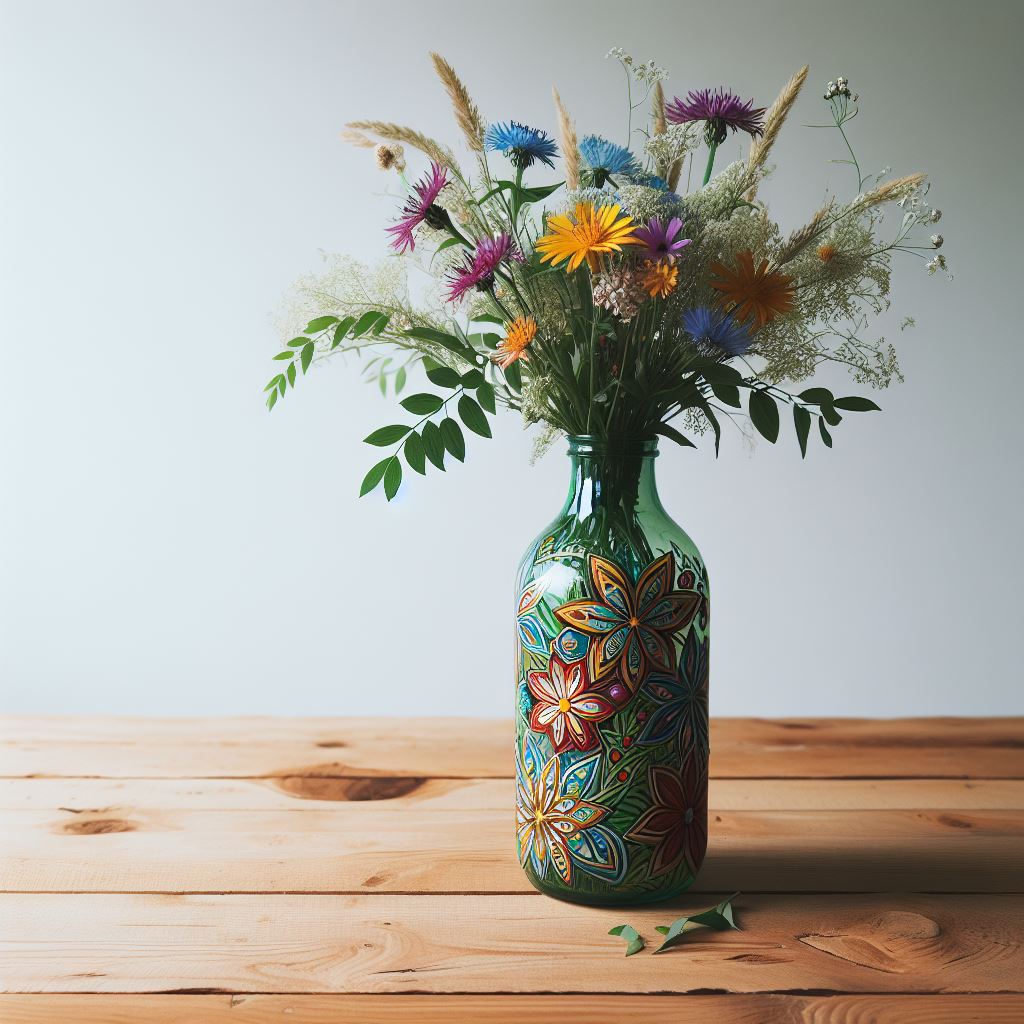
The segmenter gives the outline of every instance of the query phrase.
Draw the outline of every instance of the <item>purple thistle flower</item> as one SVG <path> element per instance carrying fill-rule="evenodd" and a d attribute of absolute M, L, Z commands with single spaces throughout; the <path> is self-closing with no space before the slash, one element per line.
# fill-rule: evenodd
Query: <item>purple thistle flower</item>
<path fill-rule="evenodd" d="M 467 257 L 463 264 L 453 269 L 448 276 L 448 288 L 447 301 L 454 302 L 460 299 L 467 291 L 474 287 L 482 291 L 492 287 L 495 273 L 501 263 L 508 258 L 522 263 L 523 257 L 516 244 L 507 233 L 502 233 L 492 238 L 484 238 L 479 240 L 472 258 Z"/>
<path fill-rule="evenodd" d="M 695 344 L 709 343 L 723 350 L 730 356 L 739 356 L 747 352 L 754 342 L 748 325 L 736 322 L 729 314 L 707 306 L 698 306 L 685 312 L 682 317 L 682 325 L 685 331 L 690 334 Z"/>
<path fill-rule="evenodd" d="M 705 139 L 709 145 L 719 145 L 725 140 L 728 130 L 742 130 L 753 136 L 762 134 L 765 108 L 753 108 L 753 100 L 743 101 L 736 93 L 721 88 L 714 90 L 707 89 L 689 92 L 685 101 L 675 98 L 666 108 L 666 117 L 671 123 L 705 122 Z"/>
<path fill-rule="evenodd" d="M 641 241 L 646 248 L 646 255 L 655 260 L 678 255 L 684 247 L 690 244 L 692 240 L 679 238 L 683 225 L 679 218 L 673 217 L 665 224 L 660 218 L 652 217 L 646 225 L 635 230 L 635 237 Z"/>
<path fill-rule="evenodd" d="M 413 186 L 413 195 L 409 196 L 402 210 L 402 217 L 397 223 L 385 230 L 392 236 L 391 245 L 398 253 L 415 250 L 414 230 L 425 221 L 432 227 L 443 229 L 451 223 L 446 211 L 434 204 L 441 190 L 447 185 L 447 176 L 445 168 L 436 163 L 432 163 L 429 173 Z"/>

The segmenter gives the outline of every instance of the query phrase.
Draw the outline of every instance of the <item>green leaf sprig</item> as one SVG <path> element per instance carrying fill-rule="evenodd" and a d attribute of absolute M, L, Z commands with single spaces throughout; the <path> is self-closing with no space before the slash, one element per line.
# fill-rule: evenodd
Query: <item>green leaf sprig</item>
<path fill-rule="evenodd" d="M 487 380 L 481 367 L 486 365 L 486 358 L 473 347 L 475 342 L 487 347 L 493 335 L 453 335 L 427 328 L 412 328 L 407 334 L 439 344 L 467 362 L 480 364 L 462 373 L 424 356 L 423 361 L 428 381 L 437 388 L 451 392 L 446 397 L 428 391 L 407 396 L 401 403 L 405 411 L 421 418 L 414 425 L 394 424 L 379 428 L 365 438 L 365 442 L 376 447 L 398 446 L 394 452 L 371 467 L 360 486 L 360 497 L 383 485 L 386 499 L 392 500 L 400 487 L 403 476 L 402 456 L 409 468 L 425 476 L 428 463 L 444 472 L 446 453 L 460 462 L 465 460 L 466 444 L 462 426 L 481 437 L 490 438 L 492 433 L 487 414 L 495 415 L 497 407 L 495 386 Z M 448 413 L 453 403 L 458 419 Z"/>
<path fill-rule="evenodd" d="M 284 371 L 273 376 L 264 389 L 268 409 L 273 409 L 279 397 L 283 397 L 289 387 L 295 388 L 297 377 L 297 365 L 301 367 L 302 375 L 306 374 L 315 354 L 317 342 L 323 340 L 330 332 L 332 336 L 328 351 L 333 351 L 346 339 L 356 339 L 369 335 L 376 338 L 389 322 L 389 315 L 376 310 L 369 310 L 359 317 L 349 316 L 342 318 L 331 315 L 318 317 L 308 322 L 305 333 L 288 341 L 286 347 L 274 356 L 275 360 L 289 363 Z"/>
<path fill-rule="evenodd" d="M 657 926 L 656 931 L 665 936 L 661 945 L 653 952 L 661 953 L 680 943 L 685 935 L 700 928 L 709 928 L 715 930 L 739 930 L 739 926 L 735 923 L 732 902 L 739 895 L 737 891 L 715 906 L 697 914 L 681 917 L 668 926 Z"/>
<path fill-rule="evenodd" d="M 666 926 L 657 926 L 655 930 L 664 937 L 662 944 L 653 953 L 661 953 L 681 943 L 685 936 L 696 930 L 707 928 L 714 930 L 740 930 L 735 921 L 732 901 L 741 894 L 737 891 L 715 906 L 694 914 L 682 917 Z M 631 925 L 623 924 L 611 928 L 608 934 L 621 937 L 627 942 L 626 956 L 632 956 L 645 948 L 646 944 L 645 939 Z"/>

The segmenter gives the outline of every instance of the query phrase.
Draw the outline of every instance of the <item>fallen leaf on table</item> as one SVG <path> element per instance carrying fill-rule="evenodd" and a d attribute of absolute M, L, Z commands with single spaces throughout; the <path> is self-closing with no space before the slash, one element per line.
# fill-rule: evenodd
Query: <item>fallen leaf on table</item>
<path fill-rule="evenodd" d="M 680 943 L 685 935 L 700 928 L 709 928 L 715 930 L 739 929 L 739 925 L 735 924 L 732 902 L 739 894 L 737 891 L 716 906 L 704 911 L 678 919 L 668 926 L 657 926 L 656 931 L 665 936 L 663 943 L 653 952 L 660 953 Z"/>
<path fill-rule="evenodd" d="M 627 924 L 623 924 L 610 929 L 608 934 L 621 936 L 627 943 L 627 949 L 625 955 L 628 957 L 642 950 L 645 946 L 645 941 L 633 927 Z"/>

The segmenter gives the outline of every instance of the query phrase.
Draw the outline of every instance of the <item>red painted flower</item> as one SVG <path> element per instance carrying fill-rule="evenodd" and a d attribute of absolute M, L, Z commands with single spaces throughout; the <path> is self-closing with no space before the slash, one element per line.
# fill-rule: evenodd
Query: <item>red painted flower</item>
<path fill-rule="evenodd" d="M 536 732 L 547 732 L 551 738 L 555 753 L 571 747 L 583 751 L 597 746 L 597 735 L 593 725 L 611 716 L 617 709 L 607 698 L 595 692 L 589 692 L 585 661 L 567 664 L 552 653 L 546 672 L 529 672 L 528 687 L 535 700 L 530 719 L 530 728 Z"/>
<path fill-rule="evenodd" d="M 684 764 L 682 776 L 665 766 L 651 766 L 647 780 L 655 803 L 624 836 L 628 839 L 654 847 L 648 871 L 650 878 L 670 872 L 684 860 L 695 876 L 704 858 L 707 844 L 707 787 L 705 777 L 696 758 L 691 755 Z"/>

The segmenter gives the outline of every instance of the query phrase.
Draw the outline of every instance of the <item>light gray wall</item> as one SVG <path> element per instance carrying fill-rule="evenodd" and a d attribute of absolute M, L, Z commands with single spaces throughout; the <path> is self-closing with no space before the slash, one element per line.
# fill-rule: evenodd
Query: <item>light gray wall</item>
<path fill-rule="evenodd" d="M 1021 137 L 1018 60 L 1024 4 L 988 2 L 582 3 L 70 2 L 24 1 L 2 7 L 3 187 L 2 577 L 0 581 L 0 705 L 5 712 L 506 714 L 511 704 L 510 582 L 521 551 L 562 501 L 567 469 L 560 450 L 530 469 L 528 438 L 512 415 L 501 419 L 495 442 L 472 441 L 466 465 L 413 483 L 392 506 L 354 494 L 374 455 L 359 439 L 394 416 L 393 407 L 339 362 L 313 374 L 270 416 L 260 400 L 277 344 L 270 320 L 288 283 L 327 250 L 384 255 L 382 228 L 395 208 L 370 157 L 338 141 L 343 122 L 361 116 L 395 119 L 458 141 L 425 52 L 436 47 L 455 64 L 489 117 L 552 127 L 549 86 L 556 82 L 582 129 L 622 135 L 622 75 L 603 55 L 612 44 L 671 67 L 670 91 L 725 83 L 768 103 L 791 71 L 810 61 L 811 82 L 776 151 L 781 170 L 765 192 L 784 228 L 799 226 L 828 183 L 849 188 L 835 137 L 798 126 L 821 118 L 824 81 L 844 73 L 863 96 L 853 129 L 865 168 L 931 172 L 955 282 L 926 277 L 916 259 L 900 260 L 888 332 L 899 340 L 908 382 L 880 396 L 885 412 L 844 421 L 831 454 L 817 446 L 803 464 L 792 439 L 751 452 L 733 435 L 718 462 L 708 450 L 668 453 L 658 464 L 665 503 L 704 549 L 714 584 L 712 710 L 720 715 L 1020 713 L 1021 445 Z M 901 314 L 915 315 L 918 328 L 899 334 Z"/>

